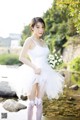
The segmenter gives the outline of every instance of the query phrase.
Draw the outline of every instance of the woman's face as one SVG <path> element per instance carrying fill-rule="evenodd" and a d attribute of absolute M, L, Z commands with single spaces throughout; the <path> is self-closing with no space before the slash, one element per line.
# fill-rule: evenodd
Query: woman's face
<path fill-rule="evenodd" d="M 33 34 L 38 38 L 42 37 L 42 36 L 44 32 L 44 28 L 45 30 L 43 23 L 39 22 L 37 22 L 32 29 L 33 30 Z"/>

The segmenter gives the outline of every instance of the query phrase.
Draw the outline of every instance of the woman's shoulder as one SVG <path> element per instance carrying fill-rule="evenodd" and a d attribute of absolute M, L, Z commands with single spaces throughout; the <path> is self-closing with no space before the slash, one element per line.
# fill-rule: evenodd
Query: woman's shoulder
<path fill-rule="evenodd" d="M 27 37 L 25 41 L 25 44 L 31 44 L 32 42 L 32 37 L 30 36 L 31 37 Z"/>
<path fill-rule="evenodd" d="M 28 48 L 33 48 L 35 46 L 33 41 L 33 37 L 31 36 L 26 39 L 24 44 L 28 45 L 30 47 Z"/>
<path fill-rule="evenodd" d="M 30 40 L 32 39 L 30 35 L 29 37 L 27 37 L 25 41 L 29 41 L 27 42 L 32 41 Z"/>

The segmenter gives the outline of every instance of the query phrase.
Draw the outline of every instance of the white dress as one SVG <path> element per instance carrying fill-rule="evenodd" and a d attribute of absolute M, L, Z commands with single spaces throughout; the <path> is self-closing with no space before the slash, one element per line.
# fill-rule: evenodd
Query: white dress
<path fill-rule="evenodd" d="M 35 83 L 39 83 L 40 90 L 42 95 L 46 94 L 49 99 L 54 98 L 56 98 L 56 100 L 63 91 L 64 81 L 64 77 L 60 74 L 51 68 L 51 67 L 47 60 L 49 54 L 49 50 L 47 46 L 45 47 L 43 47 L 37 44 L 34 40 L 33 38 L 33 40 L 35 43 L 36 44 L 34 48 L 30 50 L 29 50 L 27 54 L 28 54 L 30 58 L 33 63 L 34 64 L 40 68 L 41 70 L 41 74 L 39 75 L 35 74 L 32 68 L 25 64 L 21 65 L 18 69 L 16 69 L 13 79 L 12 81 L 11 79 L 11 83 L 14 88 L 16 91 L 18 95 L 18 96 L 23 95 L 29 95 L 32 89 L 32 87 Z"/>

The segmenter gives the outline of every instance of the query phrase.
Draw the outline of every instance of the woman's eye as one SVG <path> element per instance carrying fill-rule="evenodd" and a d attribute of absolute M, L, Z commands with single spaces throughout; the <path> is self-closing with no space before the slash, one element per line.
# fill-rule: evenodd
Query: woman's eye
<path fill-rule="evenodd" d="M 37 28 L 39 28 L 38 26 Z"/>
<path fill-rule="evenodd" d="M 41 27 L 44 29 L 46 27 Z"/>

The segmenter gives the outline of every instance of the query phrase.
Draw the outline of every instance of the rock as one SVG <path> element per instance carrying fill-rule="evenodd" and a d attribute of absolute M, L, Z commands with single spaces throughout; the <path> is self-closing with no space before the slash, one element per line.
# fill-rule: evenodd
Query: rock
<path fill-rule="evenodd" d="M 13 88 L 10 87 L 8 82 L 6 81 L 1 81 L 0 84 L 0 97 L 17 97 L 16 92 L 11 89 Z"/>
<path fill-rule="evenodd" d="M 69 87 L 70 89 L 77 90 L 79 89 L 79 86 L 77 85 L 73 85 Z"/>
<path fill-rule="evenodd" d="M 10 112 L 16 112 L 22 109 L 26 109 L 28 107 L 24 105 L 20 103 L 19 103 L 16 101 L 12 99 L 9 99 L 7 100 L 3 103 L 3 108 Z"/>
<path fill-rule="evenodd" d="M 19 97 L 23 100 L 27 100 L 27 96 L 20 95 L 22 96 Z"/>
<path fill-rule="evenodd" d="M 68 100 L 70 101 L 74 101 L 76 99 L 72 97 L 69 97 Z"/>
<path fill-rule="evenodd" d="M 0 102 L 4 101 L 4 98 L 0 97 Z"/>

